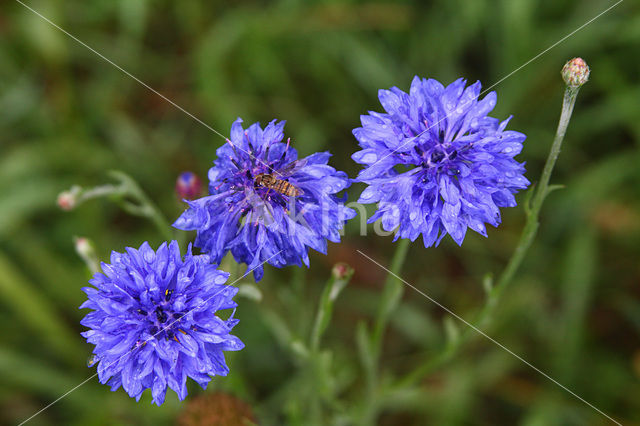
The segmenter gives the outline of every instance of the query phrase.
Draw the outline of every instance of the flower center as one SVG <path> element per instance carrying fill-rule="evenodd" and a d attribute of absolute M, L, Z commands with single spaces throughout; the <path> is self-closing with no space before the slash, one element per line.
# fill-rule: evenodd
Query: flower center
<path fill-rule="evenodd" d="M 450 147 L 445 147 L 439 144 L 435 146 L 429 151 L 423 155 L 423 158 L 426 158 L 425 164 L 427 168 L 438 167 L 438 168 L 445 165 L 450 161 L 455 160 L 458 154 L 458 152 Z"/>
<path fill-rule="evenodd" d="M 430 157 L 430 162 L 433 164 L 438 163 L 446 157 L 446 154 L 440 150 L 436 150 L 434 151 L 433 151 Z"/>
<path fill-rule="evenodd" d="M 136 311 L 140 316 L 144 317 L 147 322 L 148 330 L 149 334 L 153 335 L 157 339 L 165 338 L 166 339 L 173 339 L 175 336 L 175 330 L 181 331 L 179 327 L 179 321 L 184 317 L 184 312 L 174 312 L 169 302 L 173 294 L 173 290 L 167 289 L 164 294 L 164 300 L 159 301 L 154 310 L 146 310 L 139 307 Z"/>
<path fill-rule="evenodd" d="M 157 307 L 155 310 L 155 314 L 157 319 L 160 323 L 163 323 L 167 321 L 168 317 L 161 307 Z"/>

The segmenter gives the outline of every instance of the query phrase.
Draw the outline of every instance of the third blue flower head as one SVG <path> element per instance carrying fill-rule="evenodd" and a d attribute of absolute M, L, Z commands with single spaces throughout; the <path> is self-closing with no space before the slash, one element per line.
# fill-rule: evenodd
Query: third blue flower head
<path fill-rule="evenodd" d="M 486 236 L 485 222 L 497 227 L 501 220 L 499 208 L 516 206 L 514 194 L 528 186 L 529 182 L 524 176 L 524 165 L 513 158 L 520 152 L 526 136 L 516 131 L 505 130 L 509 119 L 502 121 L 487 115 L 496 105 L 496 93 L 491 92 L 479 100 L 481 86 L 479 82 L 467 87 L 465 79 L 459 79 L 446 87 L 435 80 L 415 77 L 408 94 L 395 87 L 379 91 L 379 98 L 385 113 L 370 112 L 361 116 L 362 126 L 352 131 L 362 150 L 355 153 L 352 158 L 365 166 L 356 180 L 369 184 L 360 197 L 360 203 L 378 203 L 378 209 L 368 222 L 381 219 L 383 228 L 387 231 L 397 230 L 396 237 L 414 240 L 421 234 L 426 247 L 439 243 L 448 233 L 458 244 L 462 243 L 468 228 Z"/>

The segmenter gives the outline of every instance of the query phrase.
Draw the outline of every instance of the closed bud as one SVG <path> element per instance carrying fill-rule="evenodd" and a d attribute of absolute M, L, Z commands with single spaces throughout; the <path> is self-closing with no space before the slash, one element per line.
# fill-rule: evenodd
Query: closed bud
<path fill-rule="evenodd" d="M 75 237 L 74 240 L 75 244 L 75 248 L 78 254 L 82 257 L 87 257 L 95 255 L 95 251 L 91 243 L 87 238 L 83 237 Z"/>
<path fill-rule="evenodd" d="M 85 263 L 91 272 L 94 273 L 99 272 L 99 261 L 93 243 L 88 238 L 82 237 L 74 237 L 74 243 L 76 252 Z"/>
<path fill-rule="evenodd" d="M 177 196 L 181 199 L 192 199 L 197 198 L 201 195 L 202 187 L 201 181 L 197 175 L 189 171 L 187 171 L 180 174 L 177 179 L 175 188 Z"/>
<path fill-rule="evenodd" d="M 341 280 L 349 278 L 353 273 L 354 271 L 352 267 L 345 263 L 341 262 L 334 265 L 332 271 L 333 276 Z"/>
<path fill-rule="evenodd" d="M 63 210 L 68 211 L 72 210 L 77 205 L 79 196 L 82 190 L 80 186 L 74 186 L 66 191 L 60 193 L 57 198 L 57 204 L 59 208 Z"/>
<path fill-rule="evenodd" d="M 589 78 L 590 70 L 587 64 L 583 59 L 578 57 L 579 58 L 574 58 L 567 62 L 564 66 L 561 73 L 564 81 L 569 87 L 576 88 L 580 87 L 586 83 Z"/>

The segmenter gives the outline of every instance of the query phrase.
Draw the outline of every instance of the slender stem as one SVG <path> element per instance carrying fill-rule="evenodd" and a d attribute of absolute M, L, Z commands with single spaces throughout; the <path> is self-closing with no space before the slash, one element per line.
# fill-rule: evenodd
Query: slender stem
<path fill-rule="evenodd" d="M 390 316 L 397 307 L 402 297 L 404 290 L 404 285 L 400 280 L 396 278 L 400 273 L 406 259 L 410 243 L 410 239 L 400 239 L 396 248 L 390 267 L 391 272 L 387 276 L 381 297 L 375 324 L 369 348 L 371 352 L 371 364 L 365 365 L 367 384 L 367 392 L 362 421 L 361 424 L 370 424 L 374 423 L 376 416 L 377 394 L 380 358 L 382 350 L 382 342 Z"/>
<path fill-rule="evenodd" d="M 561 146 L 565 136 L 568 125 L 570 121 L 579 89 L 574 87 L 566 87 L 564 95 L 561 115 L 555 137 L 548 157 L 543 170 L 536 194 L 533 199 L 532 206 L 532 211 L 536 217 L 540 209 L 545 198 L 548 194 L 548 190 L 550 178 L 557 159 L 559 155 Z"/>
<path fill-rule="evenodd" d="M 526 223 L 517 246 L 505 269 L 499 278 L 496 285 L 489 295 L 489 302 L 486 307 L 492 308 L 496 303 L 503 291 L 508 286 L 523 260 L 525 255 L 532 243 L 539 227 L 539 214 L 544 201 L 549 192 L 549 183 L 551 175 L 560 152 L 561 148 L 574 107 L 579 88 L 575 88 L 567 87 L 564 94 L 562 109 L 559 122 L 554 140 L 530 206 L 528 207 Z"/>
<path fill-rule="evenodd" d="M 404 284 L 393 275 L 399 275 L 404 264 L 410 243 L 409 239 L 401 239 L 399 242 L 393 257 L 390 268 L 391 273 L 387 277 L 384 286 L 379 307 L 372 339 L 372 346 L 375 351 L 375 356 L 379 357 L 381 350 L 382 339 L 390 316 L 399 303 L 404 291 Z"/>
<path fill-rule="evenodd" d="M 493 312 L 506 288 L 510 283 L 521 264 L 537 233 L 539 226 L 539 213 L 546 197 L 552 189 L 549 185 L 550 178 L 561 148 L 562 143 L 572 114 L 579 88 L 567 87 L 564 94 L 562 109 L 555 137 L 544 167 L 541 177 L 531 201 L 530 205 L 525 205 L 526 215 L 526 222 L 518 243 L 512 255 L 494 287 L 488 292 L 488 300 L 474 322 L 478 328 L 485 328 L 490 321 Z M 467 328 L 455 343 L 446 349 L 442 354 L 438 355 L 407 375 L 396 383 L 397 388 L 408 386 L 416 383 L 420 378 L 436 369 L 451 358 L 463 344 L 467 342 L 474 333 L 471 328 Z"/>
<path fill-rule="evenodd" d="M 83 191 L 78 200 L 78 203 L 80 203 L 90 199 L 113 195 L 124 195 L 124 189 L 120 186 L 111 185 L 110 183 L 105 185 L 97 186 Z"/>
<path fill-rule="evenodd" d="M 83 189 L 78 186 L 72 187 L 67 193 L 71 196 L 76 197 L 74 206 L 95 198 L 110 197 L 123 209 L 128 213 L 137 216 L 144 217 L 151 220 L 166 240 L 173 240 L 173 231 L 168 222 L 157 207 L 141 188 L 134 179 L 125 173 L 117 170 L 113 170 L 108 173 L 119 183 L 117 184 L 108 184 L 86 189 Z"/>
<path fill-rule="evenodd" d="M 348 283 L 353 275 L 354 270 L 349 266 L 345 264 L 336 264 L 333 269 L 332 274 L 324 288 L 318 307 L 310 338 L 310 348 L 312 353 L 317 355 L 320 345 L 320 341 L 330 322 L 332 317 L 334 303 L 340 293 Z"/>
<path fill-rule="evenodd" d="M 114 170 L 109 173 L 116 179 L 119 180 L 124 194 L 128 194 L 138 202 L 138 208 L 131 209 L 132 206 L 129 206 L 129 212 L 150 219 L 163 236 L 168 241 L 173 240 L 173 234 L 172 229 L 167 221 L 158 208 L 145 193 L 135 180 L 123 172 Z M 126 204 L 121 205 L 126 206 Z"/>
<path fill-rule="evenodd" d="M 167 240 L 172 240 L 173 236 L 172 229 L 169 224 L 156 205 L 139 186 L 135 181 L 131 180 L 130 184 L 132 185 L 131 190 L 145 210 L 145 216 L 149 218 L 153 222 L 156 227 Z"/>
<path fill-rule="evenodd" d="M 306 280 L 308 269 L 305 267 L 296 267 L 291 269 L 291 290 L 294 300 L 299 301 L 305 301 L 308 299 L 305 294 L 307 280 Z M 309 314 L 309 305 L 305 303 L 293 303 L 292 310 L 294 314 L 294 318 L 307 319 L 307 315 Z M 300 321 L 299 327 L 297 329 L 300 334 L 304 334 L 305 321 Z"/>

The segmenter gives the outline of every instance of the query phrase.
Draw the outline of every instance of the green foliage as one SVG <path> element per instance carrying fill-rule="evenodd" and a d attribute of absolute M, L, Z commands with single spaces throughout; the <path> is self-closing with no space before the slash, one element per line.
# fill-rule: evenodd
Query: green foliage
<path fill-rule="evenodd" d="M 334 166 L 356 176 L 357 168 L 350 158 L 356 147 L 351 131 L 366 110 L 380 110 L 376 90 L 396 85 L 406 90 L 414 74 L 449 82 L 461 76 L 491 85 L 613 3 L 599 0 L 391 1 L 312 2 L 299 0 L 264 2 L 110 0 L 63 2 L 35 0 L 27 4 L 224 135 L 236 117 L 264 123 L 276 117 L 288 120 L 287 133 L 302 155 L 330 149 Z M 221 138 L 16 2 L 5 2 L 0 26 L 0 423 L 19 423 L 95 373 L 84 364 L 91 348 L 80 335 L 80 309 L 89 273 L 74 252 L 72 236 L 87 236 L 95 242 L 99 257 L 148 240 L 155 246 L 165 239 L 151 220 L 128 215 L 106 199 L 92 199 L 70 213 L 56 209 L 56 194 L 76 184 L 87 187 L 114 182 L 106 172 L 117 169 L 131 176 L 170 222 L 184 208 L 172 192 L 176 176 L 185 169 L 204 177 Z M 549 194 L 541 211 L 538 237 L 482 330 L 622 423 L 640 422 L 640 269 L 640 102 L 639 74 L 640 10 L 635 2 L 625 2 L 493 88 L 498 92 L 497 118 L 515 115 L 509 126 L 529 135 L 520 158 L 527 161 L 528 179 L 538 180 L 556 128 L 563 88 L 559 70 L 567 59 L 582 55 L 592 68 L 591 80 L 583 87 L 551 183 L 565 186 Z M 236 333 L 248 346 L 230 359 L 232 374 L 214 379 L 209 389 L 232 393 L 249 402 L 262 424 L 350 424 L 363 419 L 382 424 L 605 424 L 604 418 L 486 340 L 478 337 L 452 351 L 467 330 L 415 291 L 393 292 L 383 325 L 375 325 L 386 273 L 355 251 L 360 250 L 388 267 L 395 247 L 390 237 L 360 236 L 357 220 L 348 225 L 343 244 L 330 246 L 328 256 L 311 255 L 311 270 L 268 268 L 257 289 L 245 277 Z M 499 278 L 524 225 L 525 213 L 519 208 L 505 211 L 501 228 L 489 231 L 489 239 L 469 234 L 462 249 L 446 239 L 438 249 L 413 244 L 399 275 L 465 319 L 475 319 L 495 285 L 488 273 Z M 171 392 L 162 407 L 151 406 L 148 393 L 137 403 L 122 391 L 112 392 L 94 378 L 39 415 L 33 424 L 173 424 L 184 406 Z M 348 262 L 356 272 L 336 299 L 325 283 L 335 262 Z M 349 192 L 352 201 L 363 188 L 356 184 Z M 371 400 L 379 417 L 369 418 Z M 189 385 L 190 398 L 203 391 Z"/>

